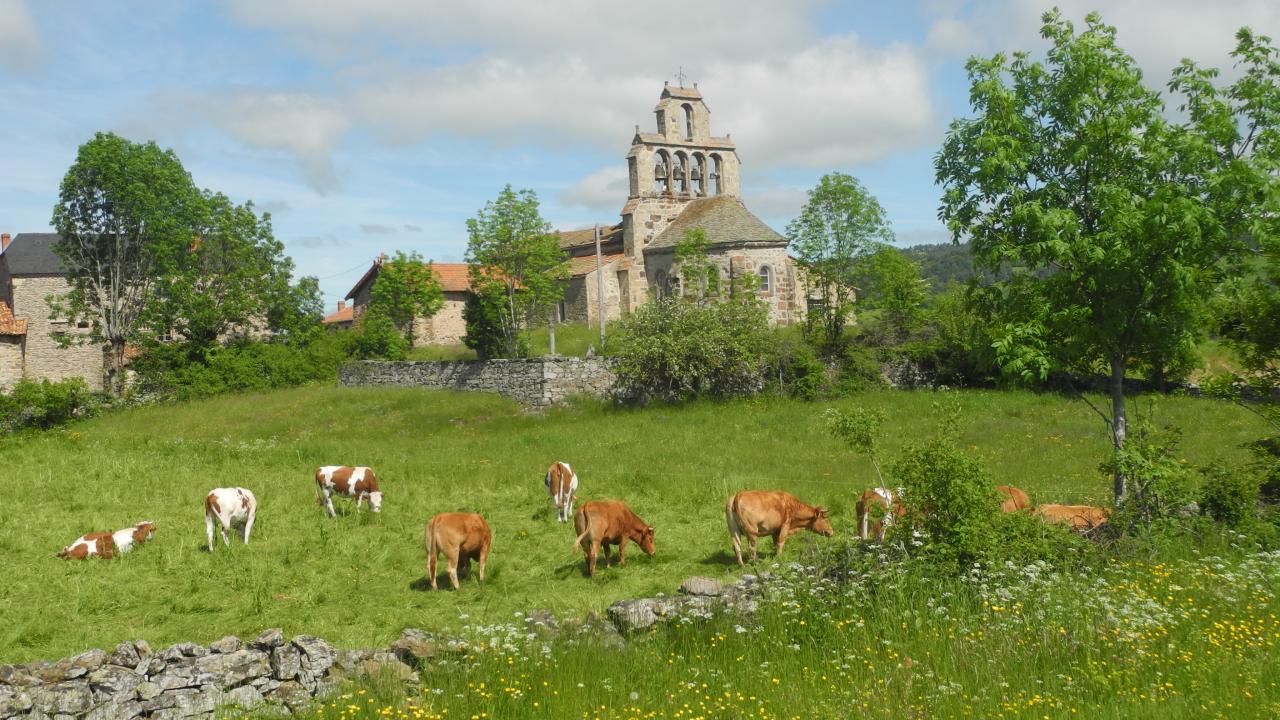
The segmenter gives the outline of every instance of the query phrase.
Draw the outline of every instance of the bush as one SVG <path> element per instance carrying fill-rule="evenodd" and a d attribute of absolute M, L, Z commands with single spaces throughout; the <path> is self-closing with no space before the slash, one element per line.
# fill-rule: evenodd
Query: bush
<path fill-rule="evenodd" d="M 529 356 L 528 342 L 520 333 L 507 330 L 508 319 L 507 300 L 499 288 L 491 285 L 484 288 L 478 293 L 468 293 L 462 314 L 467 328 L 462 342 L 469 348 L 475 350 L 477 358 L 484 360 L 494 358 L 520 358 Z"/>
<path fill-rule="evenodd" d="M 351 356 L 360 359 L 381 359 L 397 361 L 405 359 L 410 349 L 410 343 L 387 315 L 381 312 L 371 310 L 365 312 L 349 332 L 349 351 Z"/>
<path fill-rule="evenodd" d="M 787 339 L 778 344 L 774 362 L 777 369 L 776 380 L 778 393 L 809 400 L 827 394 L 832 389 L 826 365 L 819 359 L 811 346 L 804 342 L 797 342 L 793 339 Z"/>
<path fill-rule="evenodd" d="M 8 393 L 0 394 L 0 432 L 9 433 L 27 429 L 47 429 L 62 425 L 74 419 L 90 416 L 100 405 L 98 398 L 90 391 L 82 378 L 59 381 L 22 379 Z"/>
<path fill-rule="evenodd" d="M 754 394 L 762 389 L 770 366 L 774 336 L 769 330 L 766 310 L 759 304 L 746 299 L 697 304 L 677 298 L 657 298 L 647 303 L 621 322 L 617 371 L 619 390 L 624 397 L 641 402 L 656 400 L 672 402 L 702 397 L 724 397 Z"/>
<path fill-rule="evenodd" d="M 1112 518 L 1111 523 L 1126 531 L 1139 530 L 1182 517 L 1197 498 L 1195 473 L 1176 458 L 1175 453 L 1181 435 L 1171 428 L 1159 434 L 1145 424 L 1139 424 L 1129 437 L 1123 450 L 1114 453 L 1100 468 L 1108 474 L 1121 473 L 1127 477 L 1128 497 Z"/>
<path fill-rule="evenodd" d="M 1238 528 L 1248 525 L 1254 521 L 1257 514 L 1256 510 L 1260 492 L 1261 478 L 1251 472 L 1216 469 L 1207 473 L 1202 484 L 1202 509 L 1216 520 L 1234 528 Z"/>
<path fill-rule="evenodd" d="M 185 399 L 210 396 L 230 392 L 294 386 L 309 382 L 336 378 L 338 366 L 347 359 L 359 336 L 353 331 L 332 333 L 318 333 L 304 341 L 286 342 L 269 342 L 242 340 L 208 349 L 198 349 L 182 343 L 153 344 L 131 365 L 137 374 L 137 388 L 142 394 Z"/>

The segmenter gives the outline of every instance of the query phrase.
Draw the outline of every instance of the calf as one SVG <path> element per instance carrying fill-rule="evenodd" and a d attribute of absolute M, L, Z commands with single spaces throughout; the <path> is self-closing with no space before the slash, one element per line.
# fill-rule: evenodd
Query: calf
<path fill-rule="evenodd" d="M 573 504 L 576 498 L 575 494 L 578 484 L 578 478 L 567 462 L 557 461 L 551 465 L 546 474 L 544 482 L 546 488 L 556 509 L 557 521 L 566 522 L 573 516 Z"/>
<path fill-rule="evenodd" d="M 593 578 L 598 556 L 603 546 L 606 565 L 609 561 L 610 545 L 618 546 L 619 566 L 625 565 L 625 549 L 628 540 L 634 542 L 647 554 L 651 556 L 656 552 L 654 528 L 645 523 L 621 501 L 591 501 L 584 504 L 574 516 L 575 530 L 578 534 L 573 544 L 574 553 L 581 548 L 586 558 L 588 576 Z"/>
<path fill-rule="evenodd" d="M 781 556 L 788 535 L 801 529 L 806 529 L 826 537 L 832 536 L 834 531 L 829 521 L 827 508 L 811 506 L 782 491 L 741 491 L 727 501 L 725 510 L 729 533 L 738 563 L 743 566 L 741 535 L 747 535 L 752 562 L 757 560 L 756 538 L 770 534 L 774 539 L 776 555 Z"/>
<path fill-rule="evenodd" d="M 208 493 L 204 501 L 205 509 L 206 532 L 209 552 L 214 550 L 214 526 L 215 518 L 220 525 L 222 538 L 225 545 L 229 546 L 228 530 L 235 524 L 242 527 L 242 541 L 247 545 L 255 521 L 257 504 L 255 496 L 247 489 L 239 487 L 231 488 L 215 488 Z"/>
<path fill-rule="evenodd" d="M 343 496 L 355 498 L 358 511 L 363 500 L 368 499 L 371 510 L 375 513 L 380 512 L 382 501 L 384 496 L 378 486 L 376 477 L 370 468 L 361 466 L 354 467 L 346 466 L 323 466 L 316 471 L 315 480 L 320 494 L 317 498 L 317 503 L 325 506 L 331 518 L 336 515 L 331 496 L 335 493 Z"/>
<path fill-rule="evenodd" d="M 449 512 L 437 514 L 429 521 L 424 534 L 424 542 L 428 558 L 428 573 L 432 590 L 437 589 L 437 562 L 439 553 L 443 552 L 447 558 L 449 579 L 454 590 L 459 589 L 458 570 L 460 562 L 465 573 L 469 574 L 471 559 L 478 560 L 478 582 L 484 581 L 486 563 L 491 544 L 491 529 L 481 515 L 473 513 Z"/>
<path fill-rule="evenodd" d="M 886 488 L 878 487 L 863 492 L 855 506 L 859 537 L 864 540 L 870 540 L 873 536 L 878 540 L 883 540 L 888 528 L 892 526 L 896 519 L 904 516 L 907 510 L 902 502 L 902 491 Z"/>
<path fill-rule="evenodd" d="M 134 526 L 114 532 L 94 532 L 85 534 L 58 553 L 58 557 L 66 559 L 83 559 L 95 556 L 110 559 L 117 555 L 128 553 L 135 544 L 141 544 L 151 538 L 156 530 L 155 523 L 148 521 L 143 521 Z"/>
<path fill-rule="evenodd" d="M 1074 531 L 1081 533 L 1086 533 L 1106 523 L 1109 517 L 1109 510 L 1105 508 L 1085 505 L 1067 505 L 1046 504 L 1038 506 L 1032 513 L 1046 523 L 1067 525 Z"/>
<path fill-rule="evenodd" d="M 1019 488 L 1000 485 L 1002 486 L 995 486 L 1001 500 L 1001 504 L 1000 508 L 1002 512 L 1009 513 L 1017 512 L 1025 510 L 1030 510 L 1032 506 L 1030 499 L 1027 493 Z"/>

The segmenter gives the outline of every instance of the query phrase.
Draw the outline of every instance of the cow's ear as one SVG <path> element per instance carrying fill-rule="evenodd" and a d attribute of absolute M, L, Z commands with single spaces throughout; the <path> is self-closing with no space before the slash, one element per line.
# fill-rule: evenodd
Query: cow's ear
<path fill-rule="evenodd" d="M 827 516 L 829 511 L 826 507 L 820 506 L 816 508 L 816 514 L 821 517 Z"/>

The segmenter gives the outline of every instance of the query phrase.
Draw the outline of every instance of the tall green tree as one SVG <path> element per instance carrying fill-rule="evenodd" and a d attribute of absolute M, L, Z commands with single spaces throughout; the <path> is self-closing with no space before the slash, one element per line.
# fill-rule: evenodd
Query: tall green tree
<path fill-rule="evenodd" d="M 63 179 L 51 222 L 61 238 L 53 248 L 65 264 L 70 293 L 55 302 L 54 312 L 73 321 L 91 321 L 90 341 L 106 345 L 106 386 L 116 396 L 123 391 L 125 346 L 137 339 L 144 325 L 146 312 L 155 297 L 158 281 L 176 272 L 192 245 L 202 197 L 176 155 L 152 142 L 137 144 L 111 133 L 99 133 L 79 148 L 76 159 Z"/>
<path fill-rule="evenodd" d="M 1042 35 L 1052 44 L 1042 62 L 1024 52 L 968 60 L 973 117 L 954 121 L 936 158 L 937 182 L 945 188 L 939 213 L 957 241 L 970 239 L 975 259 L 995 274 L 1002 261 L 1022 269 L 987 293 L 1000 318 L 994 342 L 1000 364 L 1008 373 L 1043 379 L 1053 368 L 1107 373 L 1111 412 L 1095 408 L 1108 424 L 1115 452 L 1124 449 L 1127 427 L 1124 392 L 1127 369 L 1191 341 L 1199 329 L 1199 309 L 1225 258 L 1237 251 L 1246 234 L 1274 236 L 1277 216 L 1275 169 L 1276 112 L 1268 99 L 1274 95 L 1274 51 L 1267 40 L 1242 30 L 1234 56 L 1246 74 L 1228 89 L 1215 86 L 1216 73 L 1187 61 L 1176 70 L 1169 89 L 1182 96 L 1186 122 L 1170 122 L 1160 93 L 1147 87 L 1132 58 L 1116 45 L 1116 30 L 1091 13 L 1080 33 L 1055 10 L 1043 15 Z M 1126 475 L 1117 463 L 1113 484 L 1117 504 L 1127 499 Z"/>
<path fill-rule="evenodd" d="M 900 342 L 921 325 L 924 318 L 924 305 L 928 297 L 929 284 L 922 277 L 920 264 L 901 251 L 889 245 L 879 244 L 867 255 L 860 260 L 856 274 L 863 290 L 859 303 L 867 308 L 880 310 L 894 340 Z"/>
<path fill-rule="evenodd" d="M 370 302 L 366 313 L 383 313 L 404 337 L 411 348 L 414 343 L 414 321 L 418 318 L 429 318 L 437 313 L 444 305 L 443 290 L 430 262 L 425 262 L 417 251 L 407 254 L 398 250 L 393 257 L 382 261 L 375 281 L 371 290 Z"/>
<path fill-rule="evenodd" d="M 820 321 L 823 334 L 828 343 L 835 343 L 840 337 L 857 297 L 855 285 L 858 262 L 879 244 L 891 242 L 893 238 L 884 209 L 858 180 L 847 174 L 837 172 L 824 175 L 808 193 L 808 199 L 799 216 L 787 225 L 787 236 L 804 269 L 808 283 L 821 299 Z"/>
<path fill-rule="evenodd" d="M 472 289 L 478 296 L 487 298 L 499 293 L 507 306 L 497 326 L 500 335 L 497 342 L 485 342 L 486 347 L 501 348 L 502 356 L 511 357 L 520 355 L 519 332 L 534 323 L 549 318 L 556 303 L 563 298 L 568 272 L 567 258 L 549 224 L 541 217 L 536 193 L 531 190 L 514 191 L 508 184 L 494 200 L 487 203 L 467 224 L 469 239 L 467 254 Z M 480 342 L 474 330 L 468 327 L 468 343 Z"/>

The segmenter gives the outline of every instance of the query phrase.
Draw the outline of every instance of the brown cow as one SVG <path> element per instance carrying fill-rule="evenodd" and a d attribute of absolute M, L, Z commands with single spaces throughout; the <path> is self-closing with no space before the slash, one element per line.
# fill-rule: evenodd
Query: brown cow
<path fill-rule="evenodd" d="M 459 589 L 458 570 L 460 562 L 465 573 L 469 573 L 472 558 L 478 560 L 478 582 L 484 581 L 486 563 L 491 544 L 491 529 L 482 516 L 474 513 L 447 512 L 438 514 L 430 520 L 424 533 L 424 542 L 428 558 L 428 573 L 432 590 L 437 589 L 437 562 L 439 553 L 444 552 L 448 562 L 448 573 L 453 589 Z"/>
<path fill-rule="evenodd" d="M 357 512 L 363 500 L 368 499 L 372 512 L 379 513 L 384 495 L 378 485 L 377 479 L 370 468 L 362 466 L 322 466 L 316 470 L 315 479 L 319 494 L 316 502 L 325 507 L 331 518 L 336 515 L 331 496 L 336 494 L 355 498 Z"/>
<path fill-rule="evenodd" d="M 878 540 L 883 540 L 888 528 L 894 524 L 897 519 L 905 516 L 906 509 L 901 500 L 902 491 L 879 487 L 863 491 L 855 506 L 859 538 L 869 541 L 873 536 Z"/>
<path fill-rule="evenodd" d="M 150 539 L 156 531 L 155 523 L 149 521 L 143 521 L 134 526 L 114 532 L 93 532 L 85 534 L 59 552 L 58 557 L 66 559 L 84 559 L 95 556 L 110 559 L 117 555 L 128 553 L 135 545 L 139 545 Z"/>
<path fill-rule="evenodd" d="M 1085 505 L 1067 505 L 1046 504 L 1038 506 L 1032 513 L 1046 523 L 1067 525 L 1074 531 L 1082 533 L 1090 531 L 1106 523 L 1109 517 L 1110 512 L 1107 508 Z"/>
<path fill-rule="evenodd" d="M 782 491 L 741 491 L 727 501 L 725 510 L 729 533 L 739 565 L 743 565 L 741 545 L 741 535 L 747 535 L 752 562 L 757 560 L 756 542 L 759 536 L 769 535 L 774 538 L 776 554 L 781 556 L 788 534 L 801 529 L 807 529 L 826 537 L 832 536 L 834 531 L 829 521 L 827 508 L 811 506 Z"/>
<path fill-rule="evenodd" d="M 995 487 L 1001 499 L 1000 508 L 1002 512 L 1009 513 L 1032 509 L 1032 504 L 1027 493 L 1019 488 L 1001 485 Z"/>
<path fill-rule="evenodd" d="M 618 545 L 619 566 L 625 565 L 625 550 L 628 539 L 634 542 L 647 554 L 651 556 L 656 552 L 654 528 L 645 523 L 621 501 L 590 501 L 582 505 L 574 516 L 575 530 L 578 534 L 573 544 L 574 553 L 580 547 L 586 556 L 588 576 L 594 577 L 596 562 L 600 551 L 603 546 L 606 565 L 609 561 L 610 545 Z"/>

